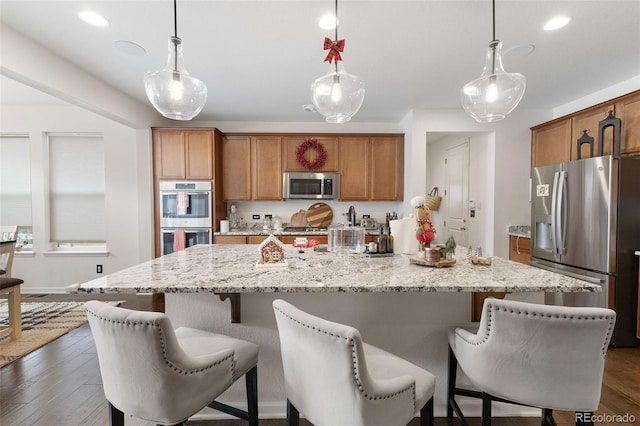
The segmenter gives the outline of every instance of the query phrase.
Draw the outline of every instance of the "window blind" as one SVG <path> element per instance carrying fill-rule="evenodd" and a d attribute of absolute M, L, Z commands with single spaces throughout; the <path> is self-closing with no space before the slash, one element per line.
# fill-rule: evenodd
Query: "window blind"
<path fill-rule="evenodd" d="M 104 143 L 102 135 L 86 134 L 48 134 L 49 163 L 50 241 L 59 243 L 76 242 L 93 243 L 106 241 Z"/>
<path fill-rule="evenodd" d="M 28 227 L 32 225 L 30 166 L 30 141 L 28 135 L 0 135 L 0 225 L 17 225 L 23 227 Z"/>

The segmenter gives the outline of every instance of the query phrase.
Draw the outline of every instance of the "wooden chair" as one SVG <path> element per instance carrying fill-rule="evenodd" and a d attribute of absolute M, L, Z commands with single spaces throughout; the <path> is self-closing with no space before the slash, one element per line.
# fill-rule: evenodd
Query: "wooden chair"
<path fill-rule="evenodd" d="M 12 225 L 10 226 L 0 226 L 0 277 L 6 278 L 10 278 L 13 259 L 15 250 L 17 234 L 17 225 Z"/>
<path fill-rule="evenodd" d="M 0 277 L 0 296 L 8 295 L 8 311 L 9 327 L 0 330 L 0 338 L 9 335 L 11 340 L 16 340 L 21 338 L 21 312 L 20 287 L 24 280 L 14 278 Z"/>

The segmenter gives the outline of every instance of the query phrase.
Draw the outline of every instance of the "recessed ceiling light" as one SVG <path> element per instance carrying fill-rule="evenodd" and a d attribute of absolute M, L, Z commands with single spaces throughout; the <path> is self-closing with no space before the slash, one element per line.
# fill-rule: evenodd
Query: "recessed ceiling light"
<path fill-rule="evenodd" d="M 569 23 L 571 19 L 570 17 L 562 16 L 556 16 L 547 21 L 544 27 L 545 30 L 550 31 L 555 30 L 561 28 L 565 26 Z"/>
<path fill-rule="evenodd" d="M 146 50 L 141 46 L 136 43 L 130 41 L 122 40 L 114 41 L 114 45 L 117 50 L 123 53 L 135 56 L 142 56 L 146 54 Z"/>
<path fill-rule="evenodd" d="M 531 54 L 535 49 L 535 44 L 520 44 L 522 45 L 517 45 L 510 48 L 504 51 L 503 55 L 503 59 L 510 59 L 523 58 Z"/>
<path fill-rule="evenodd" d="M 77 15 L 84 21 L 92 25 L 100 27 L 105 27 L 109 25 L 108 21 L 104 17 L 97 13 L 92 11 L 82 11 Z"/>
<path fill-rule="evenodd" d="M 323 16 L 319 19 L 318 24 L 322 29 L 328 30 L 335 29 L 336 27 L 336 18 L 334 14 L 328 14 Z"/>

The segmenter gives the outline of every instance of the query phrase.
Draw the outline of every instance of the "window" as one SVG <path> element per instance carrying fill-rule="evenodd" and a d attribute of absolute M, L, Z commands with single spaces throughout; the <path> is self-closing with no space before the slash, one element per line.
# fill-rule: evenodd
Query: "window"
<path fill-rule="evenodd" d="M 32 224 L 30 150 L 30 140 L 28 135 L 0 134 L 0 225 L 18 225 L 18 246 L 28 250 L 33 247 L 31 228 Z"/>
<path fill-rule="evenodd" d="M 83 246 L 106 246 L 106 240 L 104 141 L 102 135 L 90 134 L 48 134 L 49 181 L 49 211 L 50 241 L 59 249 Z"/>

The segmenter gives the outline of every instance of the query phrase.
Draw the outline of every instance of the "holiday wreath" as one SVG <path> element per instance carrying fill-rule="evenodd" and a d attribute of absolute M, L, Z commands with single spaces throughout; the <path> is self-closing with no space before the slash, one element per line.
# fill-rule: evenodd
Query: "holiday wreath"
<path fill-rule="evenodd" d="M 326 150 L 322 144 L 314 139 L 307 139 L 302 142 L 297 148 L 296 153 L 297 162 L 307 169 L 312 170 L 321 168 L 324 164 L 327 158 L 327 154 Z M 316 156 L 314 160 L 310 161 L 305 158 L 305 155 L 308 149 L 316 150 Z"/>

